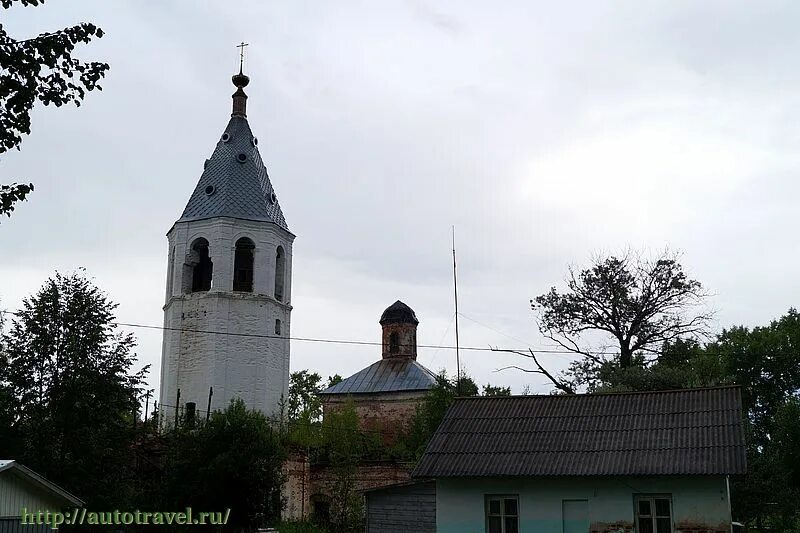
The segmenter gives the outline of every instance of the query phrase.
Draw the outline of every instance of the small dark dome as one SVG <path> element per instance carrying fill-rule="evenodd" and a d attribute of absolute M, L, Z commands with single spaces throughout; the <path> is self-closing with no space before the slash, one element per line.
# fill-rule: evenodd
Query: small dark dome
<path fill-rule="evenodd" d="M 235 86 L 239 88 L 245 88 L 249 83 L 249 77 L 240 72 L 240 73 L 236 74 L 232 77 L 232 81 Z"/>
<path fill-rule="evenodd" d="M 398 300 L 386 309 L 381 316 L 379 323 L 382 325 L 402 323 L 420 324 L 413 310 L 406 304 Z"/>

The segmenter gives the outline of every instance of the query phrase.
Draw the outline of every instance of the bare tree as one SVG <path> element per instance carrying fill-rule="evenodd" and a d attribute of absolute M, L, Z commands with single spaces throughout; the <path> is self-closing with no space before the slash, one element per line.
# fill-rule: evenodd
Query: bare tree
<path fill-rule="evenodd" d="M 569 269 L 566 292 L 559 292 L 555 287 L 531 301 L 532 308 L 538 315 L 539 329 L 544 336 L 566 350 L 598 364 L 606 363 L 608 352 L 598 353 L 588 345 L 586 335 L 602 336 L 611 341 L 612 355 L 618 355 L 619 368 L 629 368 L 640 354 L 644 359 L 656 357 L 664 344 L 677 339 L 705 336 L 712 314 L 704 309 L 703 302 L 708 295 L 698 281 L 689 278 L 678 261 L 678 255 L 667 250 L 652 260 L 637 254 L 627 253 L 621 257 L 594 257 L 591 267 L 578 271 L 574 268 Z"/>
<path fill-rule="evenodd" d="M 518 370 L 523 372 L 540 374 L 544 376 L 561 392 L 567 394 L 576 394 L 576 387 L 567 380 L 556 376 L 550 372 L 540 363 L 533 350 L 529 349 L 527 353 L 523 351 L 507 349 L 502 349 L 495 347 L 491 347 L 492 351 L 512 353 L 526 357 L 531 359 L 535 365 L 535 369 L 521 367 L 516 365 L 511 365 L 500 368 L 496 370 L 497 372 L 510 369 Z"/>

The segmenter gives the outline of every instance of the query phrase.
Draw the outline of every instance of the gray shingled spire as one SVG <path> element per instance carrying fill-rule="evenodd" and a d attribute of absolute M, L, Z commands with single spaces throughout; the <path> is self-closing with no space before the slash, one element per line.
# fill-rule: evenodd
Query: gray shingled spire
<path fill-rule="evenodd" d="M 246 96 L 243 89 L 250 80 L 240 72 L 232 78 L 237 90 L 233 97 L 233 114 L 210 159 L 206 161 L 204 170 L 179 222 L 217 217 L 231 217 L 240 219 L 272 222 L 288 230 L 287 225 L 265 167 L 257 148 L 257 140 L 253 135 L 245 115 Z"/>

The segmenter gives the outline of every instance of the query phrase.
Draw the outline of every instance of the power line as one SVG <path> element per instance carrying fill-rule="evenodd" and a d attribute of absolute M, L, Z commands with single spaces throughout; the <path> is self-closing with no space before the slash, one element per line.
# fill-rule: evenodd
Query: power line
<path fill-rule="evenodd" d="M 450 322 L 449 322 L 445 331 L 440 339 L 441 340 L 437 343 L 441 345 L 448 333 L 453 322 L 455 317 L 455 312 L 451 317 Z M 439 348 L 433 354 L 429 363 L 432 367 L 437 357 L 439 352 Z"/>
<path fill-rule="evenodd" d="M 492 331 L 517 342 L 528 344 L 525 340 L 509 335 L 491 326 L 481 322 L 464 314 L 459 312 L 460 316 L 476 324 Z"/>
<path fill-rule="evenodd" d="M 161 326 L 123 322 L 111 322 L 112 325 L 135 328 L 191 333 L 268 339 L 291 340 L 301 342 L 366 346 L 383 346 L 382 342 L 304 337 L 297 337 L 267 334 L 247 333 Z M 499 352 L 527 352 L 531 349 L 538 353 L 570 355 L 581 355 L 567 350 L 535 349 L 530 347 L 518 348 L 459 346 L 424 344 L 416 344 L 417 348 L 478 351 Z M 0 310 L 0 313 L 23 317 L 22 313 L 9 310 Z M 613 352 L 596 352 L 592 354 L 605 355 L 613 354 Z"/>

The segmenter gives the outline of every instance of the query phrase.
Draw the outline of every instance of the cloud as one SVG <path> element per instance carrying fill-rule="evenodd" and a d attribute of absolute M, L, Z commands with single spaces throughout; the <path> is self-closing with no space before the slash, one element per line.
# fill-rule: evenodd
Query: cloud
<path fill-rule="evenodd" d="M 500 7 L 480 2 L 428 3 L 417 0 L 376 4 L 355 1 L 329 4 L 243 2 L 239 4 L 110 2 L 59 3 L 7 10 L 3 25 L 18 36 L 91 19 L 107 31 L 105 38 L 80 48 L 82 57 L 107 60 L 113 66 L 102 92 L 90 94 L 81 109 L 38 108 L 22 151 L 3 155 L 0 178 L 23 177 L 36 183 L 36 192 L 0 228 L 0 298 L 12 308 L 53 270 L 85 266 L 120 305 L 121 320 L 161 324 L 168 229 L 180 214 L 228 118 L 238 41 L 249 41 L 247 67 L 250 77 L 248 115 L 291 229 L 295 232 L 293 335 L 365 340 L 377 339 L 379 312 L 399 297 L 420 315 L 420 342 L 452 342 L 451 225 L 457 228 L 461 311 L 479 322 L 462 321 L 462 343 L 477 346 L 541 343 L 526 302 L 562 280 L 567 264 L 583 264 L 594 250 L 683 248 L 685 265 L 715 293 L 720 325 L 762 323 L 785 311 L 800 288 L 795 213 L 798 129 L 796 5 L 776 2 L 758 4 L 651 2 L 645 10 L 639 3 L 509 2 Z M 377 359 L 377 349 L 293 342 L 291 366 L 347 375 Z M 477 380 L 549 391 L 539 376 L 514 372 L 494 373 L 515 358 L 485 352 L 465 352 L 464 361 Z M 158 363 L 160 333 L 138 330 L 142 362 Z M 452 350 L 421 350 L 422 364 L 455 370 Z M 569 358 L 553 355 L 545 360 L 556 369 L 565 367 Z"/>

